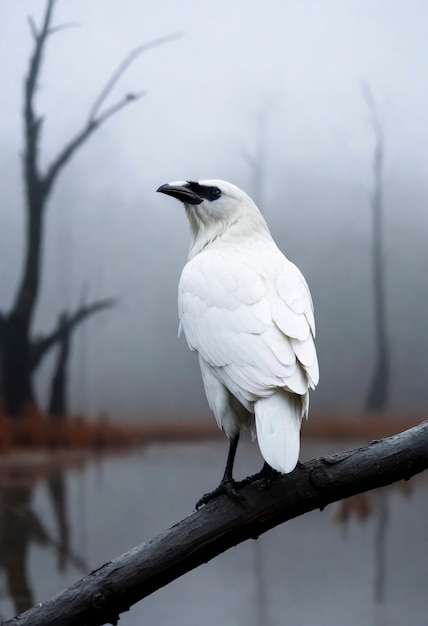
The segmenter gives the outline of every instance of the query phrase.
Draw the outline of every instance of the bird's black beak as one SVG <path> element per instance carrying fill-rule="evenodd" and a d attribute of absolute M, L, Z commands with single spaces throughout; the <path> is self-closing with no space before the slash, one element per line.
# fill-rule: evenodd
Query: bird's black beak
<path fill-rule="evenodd" d="M 157 191 L 173 197 L 177 199 L 186 204 L 195 205 L 202 203 L 203 199 L 189 187 L 185 185 L 163 184 L 157 190 Z"/>

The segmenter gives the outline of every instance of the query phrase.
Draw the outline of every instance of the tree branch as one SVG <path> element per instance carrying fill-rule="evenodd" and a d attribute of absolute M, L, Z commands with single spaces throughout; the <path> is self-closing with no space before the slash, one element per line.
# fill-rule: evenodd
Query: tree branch
<path fill-rule="evenodd" d="M 41 338 L 35 340 L 31 348 L 31 370 L 34 371 L 40 363 L 43 358 L 52 347 L 61 340 L 65 334 L 73 332 L 79 324 L 89 317 L 101 311 L 112 307 L 117 304 L 117 299 L 109 298 L 110 299 L 98 300 L 91 304 L 79 307 L 73 314 L 64 316 L 64 323 L 56 328 L 53 332 Z"/>
<path fill-rule="evenodd" d="M 63 30 L 71 28 L 75 28 L 79 26 L 80 25 L 76 22 L 70 22 L 62 24 L 54 27 L 51 27 L 48 31 L 48 35 L 52 35 Z"/>
<path fill-rule="evenodd" d="M 43 178 L 39 169 L 38 155 L 39 141 L 43 118 L 36 115 L 34 101 L 46 41 L 50 31 L 53 12 L 56 0 L 47 0 L 45 12 L 42 24 L 39 31 L 32 16 L 28 19 L 31 32 L 34 39 L 34 48 L 30 60 L 24 87 L 24 102 L 23 113 L 24 135 L 23 174 L 26 194 L 27 216 L 27 227 L 24 266 L 18 287 L 13 308 L 14 313 L 20 317 L 24 326 L 29 327 L 39 289 L 40 273 L 40 263 L 43 227 L 43 214 L 46 197 L 46 191 Z"/>
<path fill-rule="evenodd" d="M 148 50 L 162 45 L 183 36 L 179 33 L 174 33 L 167 36 L 153 40 L 145 44 L 140 45 L 130 52 L 121 63 L 120 63 L 98 95 L 89 113 L 87 124 L 89 125 L 96 120 L 97 115 L 108 96 L 114 87 L 129 67 L 135 60 L 139 56 Z"/>
<path fill-rule="evenodd" d="M 68 142 L 51 164 L 44 178 L 46 191 L 49 193 L 59 173 L 70 159 L 78 148 L 89 138 L 91 134 L 113 115 L 131 103 L 141 98 L 146 93 L 143 91 L 136 94 L 131 94 L 127 95 L 120 101 L 113 105 L 95 120 L 87 123 L 87 125 Z"/>
<path fill-rule="evenodd" d="M 54 7 L 56 0 L 48 0 L 42 26 L 39 33 L 32 17 L 28 19 L 30 27 L 35 43 L 33 53 L 30 61 L 28 73 L 25 82 L 24 111 L 25 141 L 25 152 L 24 156 L 25 168 L 25 181 L 27 185 L 27 193 L 31 193 L 34 185 L 40 182 L 37 164 L 37 151 L 38 139 L 41 126 L 41 118 L 37 118 L 34 108 L 34 97 L 37 86 L 37 80 L 39 75 L 45 43 L 48 36 Z"/>
<path fill-rule="evenodd" d="M 100 110 L 106 99 L 111 92 L 113 88 L 136 58 L 148 50 L 183 36 L 177 32 L 168 36 L 157 39 L 142 45 L 131 51 L 119 65 L 100 92 L 90 110 L 87 121 L 82 128 L 75 136 L 70 139 L 50 165 L 44 177 L 46 193 L 49 193 L 59 173 L 80 146 L 89 138 L 91 134 L 110 118 L 126 106 L 142 98 L 146 92 L 142 91 L 125 95 L 123 98 L 101 113 Z"/>
<path fill-rule="evenodd" d="M 34 19 L 32 16 L 29 16 L 28 19 L 30 30 L 35 41 L 37 44 L 38 34 L 37 28 Z"/>
<path fill-rule="evenodd" d="M 212 502 L 153 539 L 110 561 L 53 598 L 6 622 L 2 626 L 82 626 L 100 626 L 107 623 L 116 624 L 121 613 L 140 600 L 184 574 L 247 539 L 256 539 L 259 535 L 284 522 L 318 508 L 322 510 L 327 504 L 401 480 L 406 480 L 428 468 L 428 421 L 390 438 L 374 442 L 364 447 L 307 462 L 288 475 L 277 478 L 267 492 L 260 481 L 249 483 L 241 489 L 247 503 L 241 505 L 224 496 Z"/>
<path fill-rule="evenodd" d="M 378 145 L 383 145 L 383 132 L 382 125 L 379 118 L 376 104 L 370 84 L 367 81 L 363 80 L 360 83 L 361 91 L 364 99 L 367 105 L 370 115 L 370 119 L 373 130 L 375 135 L 376 141 Z"/>

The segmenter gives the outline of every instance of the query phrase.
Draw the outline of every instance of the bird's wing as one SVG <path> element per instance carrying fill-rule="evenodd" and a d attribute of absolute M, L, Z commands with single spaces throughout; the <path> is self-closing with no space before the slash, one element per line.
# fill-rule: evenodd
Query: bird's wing
<path fill-rule="evenodd" d="M 276 247 L 269 246 L 257 251 L 249 249 L 225 249 L 207 250 L 194 257 L 184 268 L 179 285 L 179 310 L 180 324 L 190 348 L 197 351 L 207 364 L 214 368 L 219 378 L 234 395 L 249 402 L 272 393 L 274 389 L 281 387 L 302 395 L 318 383 L 318 363 L 313 339 L 315 332 L 312 302 L 306 282 L 297 267 L 288 261 Z"/>

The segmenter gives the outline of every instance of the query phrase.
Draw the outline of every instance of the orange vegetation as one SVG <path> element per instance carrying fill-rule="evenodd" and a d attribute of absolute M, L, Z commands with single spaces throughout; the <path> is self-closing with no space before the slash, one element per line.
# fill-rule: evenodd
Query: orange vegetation
<path fill-rule="evenodd" d="M 199 440 L 224 436 L 217 427 L 214 419 L 168 420 L 164 418 L 152 419 L 147 417 L 142 421 L 125 422 L 121 420 L 111 420 L 104 416 L 91 420 L 81 416 L 75 416 L 64 418 L 52 418 L 31 409 L 24 418 L 12 419 L 0 414 L 0 452 L 18 448 L 22 449 L 35 448 L 118 448 L 158 441 Z M 388 416 L 352 416 L 313 415 L 310 420 L 303 423 L 303 435 L 307 437 L 335 439 L 357 439 L 364 442 L 398 433 L 423 421 L 423 416 L 394 417 Z"/>
<path fill-rule="evenodd" d="M 90 419 L 83 416 L 49 417 L 33 408 L 29 408 L 23 417 L 13 419 L 0 413 L 0 453 L 15 449 L 54 448 L 72 448 L 115 449 L 134 446 L 155 441 L 171 441 L 201 439 L 209 439 L 222 435 L 212 420 L 166 421 L 161 418 L 128 422 L 117 419 L 111 419 L 104 415 L 94 419 Z"/>
<path fill-rule="evenodd" d="M 317 414 L 311 415 L 310 419 L 304 422 L 302 429 L 303 434 L 314 438 L 343 439 L 358 439 L 364 442 L 391 436 L 406 430 L 419 424 L 428 418 L 426 415 L 390 415 L 386 414 L 358 415 L 336 414 L 328 413 L 330 414 Z"/>
<path fill-rule="evenodd" d="M 21 418 L 13 419 L 0 415 L 0 451 L 4 452 L 12 449 L 33 448 L 56 448 L 60 447 L 71 448 L 116 448 L 128 446 L 142 441 L 138 431 L 138 427 L 134 427 L 109 420 L 104 417 L 94 420 L 88 420 L 80 416 L 71 417 L 64 419 L 53 419 L 37 412 L 33 412 Z"/>

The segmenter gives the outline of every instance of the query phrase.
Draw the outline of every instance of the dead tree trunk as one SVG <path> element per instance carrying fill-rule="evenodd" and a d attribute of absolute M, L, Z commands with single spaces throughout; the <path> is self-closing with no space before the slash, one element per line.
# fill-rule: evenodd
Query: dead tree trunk
<path fill-rule="evenodd" d="M 390 377 L 390 351 L 388 333 L 385 274 L 384 235 L 383 186 L 384 152 L 384 138 L 382 126 L 378 117 L 374 99 L 369 86 L 365 84 L 362 87 L 364 96 L 370 111 L 375 140 L 373 164 L 373 188 L 371 201 L 372 223 L 372 282 L 374 303 L 375 347 L 376 352 L 375 359 L 375 370 L 369 388 L 365 403 L 365 409 L 367 413 L 375 412 L 379 413 L 384 411 L 388 401 Z"/>
<path fill-rule="evenodd" d="M 13 308 L 5 317 L 4 325 L 2 359 L 4 404 L 6 413 L 10 416 L 19 416 L 26 405 L 34 402 L 30 362 L 30 331 L 32 319 L 39 291 L 44 211 L 49 191 L 41 177 L 38 166 L 38 143 L 42 120 L 36 117 L 34 110 L 34 99 L 45 40 L 47 36 L 53 8 L 53 2 L 49 2 L 41 32 L 36 37 L 36 43 L 25 82 L 24 97 L 24 111 L 25 147 L 23 161 L 23 170 L 26 204 L 26 245 L 23 269 Z"/>
<path fill-rule="evenodd" d="M 14 417 L 22 413 L 26 405 L 33 403 L 33 393 L 30 364 L 30 347 L 27 327 L 24 320 L 18 315 L 11 313 L 4 319 L 3 326 L 1 354 L 2 386 L 4 409 L 7 415 Z"/>
<path fill-rule="evenodd" d="M 253 149 L 243 149 L 242 154 L 245 161 L 249 166 L 251 171 L 251 194 L 252 198 L 259 208 L 263 208 L 264 193 L 266 184 L 266 180 L 268 149 L 268 126 L 274 99 L 270 97 L 270 100 L 265 100 L 261 105 L 257 112 L 255 122 L 255 140 Z"/>

